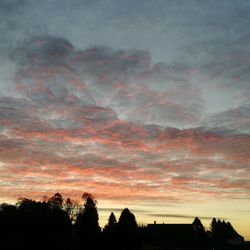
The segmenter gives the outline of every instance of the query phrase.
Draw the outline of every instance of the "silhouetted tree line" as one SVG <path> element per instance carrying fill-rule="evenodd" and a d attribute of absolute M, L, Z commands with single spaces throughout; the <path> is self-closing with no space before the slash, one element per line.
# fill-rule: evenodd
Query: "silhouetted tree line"
<path fill-rule="evenodd" d="M 213 218 L 210 228 L 211 229 L 210 234 L 215 244 L 218 244 L 223 245 L 229 241 L 229 242 L 235 240 L 235 241 L 244 240 L 242 236 L 239 235 L 233 227 L 230 222 L 221 221 L 220 219 L 216 220 L 216 218 Z M 236 241 L 235 243 L 237 243 Z"/>
<path fill-rule="evenodd" d="M 142 226 L 138 227 L 134 214 L 127 208 L 122 211 L 118 221 L 113 213 L 110 214 L 108 222 L 102 230 L 99 225 L 99 218 L 97 208 L 97 202 L 91 194 L 87 193 L 83 193 L 82 198 L 84 202 L 82 206 L 68 198 L 64 200 L 61 194 L 57 193 L 46 201 L 37 201 L 25 198 L 19 199 L 17 205 L 12 205 L 4 203 L 0 205 L 0 249 L 73 249 L 112 249 L 146 249 L 145 246 L 151 246 L 157 243 L 161 245 L 161 242 L 155 242 L 154 239 L 162 240 L 159 233 Z M 204 228 L 200 220 L 196 217 L 192 225 L 192 229 L 191 233 L 186 231 L 180 235 L 163 235 L 163 239 L 171 236 L 172 239 L 171 244 L 179 245 L 181 241 L 194 247 L 209 246 L 219 246 L 226 245 L 228 239 L 234 239 L 240 236 L 233 228 L 229 222 L 213 219 L 210 226 L 211 231 L 207 232 Z M 168 245 L 163 245 L 164 248 L 156 248 L 159 249 L 173 249 Z M 198 249 L 208 249 L 204 247 Z"/>

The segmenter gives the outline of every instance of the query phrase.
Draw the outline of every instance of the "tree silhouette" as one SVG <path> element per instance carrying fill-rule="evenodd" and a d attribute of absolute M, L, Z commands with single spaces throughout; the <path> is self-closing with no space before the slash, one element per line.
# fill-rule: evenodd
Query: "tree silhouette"
<path fill-rule="evenodd" d="M 48 205 L 49 204 L 51 208 L 58 209 L 62 209 L 63 202 L 63 198 L 61 194 L 59 193 L 54 194 L 48 201 Z"/>
<path fill-rule="evenodd" d="M 204 226 L 203 225 L 198 217 L 195 217 L 195 218 L 192 224 L 193 224 L 193 228 L 195 232 L 197 232 L 201 233 L 205 232 Z"/>
<path fill-rule="evenodd" d="M 203 225 L 198 217 L 195 217 L 195 218 L 192 224 L 193 226 L 195 241 L 195 243 L 200 245 L 202 244 L 206 244 L 208 241 L 207 234 Z"/>
<path fill-rule="evenodd" d="M 216 218 L 213 218 L 210 225 L 211 235 L 214 239 L 217 234 L 217 223 Z"/>
<path fill-rule="evenodd" d="M 19 199 L 18 206 L 20 221 L 21 228 L 20 233 L 21 237 L 25 242 L 29 242 L 29 246 L 24 247 L 32 250 L 39 241 L 39 248 L 45 248 L 60 249 L 64 247 L 69 247 L 72 243 L 72 225 L 68 215 L 66 211 L 62 210 L 61 205 L 63 200 L 61 195 L 56 194 L 46 202 L 38 202 L 25 198 Z"/>
<path fill-rule="evenodd" d="M 50 210 L 49 216 L 50 220 L 50 230 L 49 228 L 51 239 L 51 246 L 54 246 L 54 248 L 59 249 L 63 248 L 67 249 L 71 246 L 72 236 L 73 230 L 71 221 L 67 212 L 56 206 Z"/>
<path fill-rule="evenodd" d="M 64 210 L 66 211 L 68 215 L 72 222 L 73 221 L 75 220 L 76 207 L 79 205 L 75 203 L 77 202 L 72 201 L 69 197 L 68 197 L 64 203 L 63 206 Z"/>
<path fill-rule="evenodd" d="M 109 217 L 108 222 L 105 226 L 103 230 L 104 237 L 105 243 L 107 249 L 116 249 L 117 247 L 117 221 L 115 216 L 113 212 L 112 212 Z"/>
<path fill-rule="evenodd" d="M 138 242 L 137 231 L 137 223 L 134 214 L 130 212 L 131 211 L 127 208 L 125 208 L 121 213 L 118 223 L 118 238 L 121 245 L 122 243 L 121 247 L 132 249 L 136 249 L 137 247 Z"/>
<path fill-rule="evenodd" d="M 112 212 L 109 217 L 108 223 L 108 227 L 111 228 L 112 228 L 116 227 L 117 223 L 116 217 L 115 216 L 113 212 Z"/>
<path fill-rule="evenodd" d="M 131 231 L 136 231 L 137 227 L 137 225 L 135 217 L 133 213 L 132 214 L 128 208 L 125 208 L 121 213 L 118 223 L 119 229 L 122 230 L 128 231 L 133 232 Z"/>
<path fill-rule="evenodd" d="M 115 216 L 113 212 L 112 212 L 109 217 L 108 222 L 105 226 L 104 228 L 104 232 L 114 232 L 117 228 L 117 221 Z"/>
<path fill-rule="evenodd" d="M 4 203 L 0 205 L 0 248 L 3 249 L 8 249 L 12 248 L 14 249 L 18 247 L 17 243 L 19 239 L 18 238 L 19 227 L 17 226 L 20 224 L 18 220 L 18 211 L 16 206 L 7 204 L 8 203 Z"/>
<path fill-rule="evenodd" d="M 214 218 L 213 219 L 210 226 L 211 232 L 211 236 L 213 241 L 215 245 L 225 245 L 229 242 L 236 239 L 241 245 L 244 241 L 244 238 L 236 232 L 236 231 L 232 226 L 230 222 L 228 222 L 226 223 L 225 221 L 217 220 Z"/>
<path fill-rule="evenodd" d="M 99 221 L 99 218 L 96 205 L 97 202 L 91 194 L 87 193 L 83 193 L 82 197 L 84 201 L 84 208 L 78 215 L 76 219 L 75 226 L 76 243 L 77 247 L 84 245 L 87 247 L 89 247 L 93 248 L 97 247 L 100 239 L 100 234 L 101 232 L 98 221 Z"/>

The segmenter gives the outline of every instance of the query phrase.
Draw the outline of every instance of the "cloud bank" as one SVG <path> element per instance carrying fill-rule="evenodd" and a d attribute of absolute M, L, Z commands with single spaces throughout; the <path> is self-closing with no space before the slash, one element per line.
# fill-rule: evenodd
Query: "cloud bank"
<path fill-rule="evenodd" d="M 249 147 L 250 143 L 248 109 L 247 102 L 236 108 L 216 113 L 206 114 L 206 105 L 200 88 L 189 80 L 194 69 L 185 65 L 171 65 L 164 63 L 154 63 L 149 52 L 142 50 L 127 50 L 96 46 L 83 50 L 77 48 L 64 38 L 45 36 L 26 40 L 10 50 L 7 56 L 2 55 L 9 70 L 0 81 L 0 160 L 1 197 L 8 199 L 24 196 L 39 197 L 56 191 L 77 196 L 85 189 L 99 197 L 109 200 L 166 200 L 179 203 L 193 200 L 194 195 L 200 201 L 214 197 L 220 198 L 247 199 L 250 193 Z"/>

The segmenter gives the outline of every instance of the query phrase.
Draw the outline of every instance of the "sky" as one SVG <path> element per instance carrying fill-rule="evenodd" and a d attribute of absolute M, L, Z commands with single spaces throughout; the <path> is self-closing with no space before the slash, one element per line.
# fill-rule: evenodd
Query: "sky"
<path fill-rule="evenodd" d="M 191 223 L 197 215 L 208 229 L 212 217 L 229 220 L 238 232 L 250 241 L 250 51 L 250 1 L 244 0 L 187 0 L 45 0 L 41 1 L 23 0 L 0 0 L 0 202 L 15 202 L 20 196 L 35 199 L 45 199 L 57 192 L 79 201 L 83 192 L 92 193 L 98 201 L 100 224 L 104 225 L 111 210 L 119 217 L 120 210 L 128 206 L 135 214 L 138 223 Z"/>

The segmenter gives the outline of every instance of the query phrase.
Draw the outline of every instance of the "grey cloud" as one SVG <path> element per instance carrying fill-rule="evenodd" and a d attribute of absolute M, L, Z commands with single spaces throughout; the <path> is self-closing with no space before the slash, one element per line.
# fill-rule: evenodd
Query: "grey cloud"
<path fill-rule="evenodd" d="M 100 211 L 107 212 L 123 212 L 121 211 L 125 208 L 107 208 L 102 207 L 97 209 Z M 142 213 L 146 212 L 146 210 L 140 209 L 136 209 L 130 208 L 130 210 L 134 213 Z"/>
<path fill-rule="evenodd" d="M 25 89 L 30 92 L 31 89 L 32 98 L 40 101 L 44 100 L 49 101 L 48 94 L 52 94 L 56 97 L 65 99 L 68 91 L 68 85 L 72 85 L 77 84 L 84 89 L 84 85 L 83 80 L 88 79 L 89 74 L 96 79 L 89 87 L 95 95 L 96 98 L 100 103 L 98 93 L 105 91 L 110 93 L 110 89 L 107 84 L 114 83 L 112 79 L 115 75 L 123 81 L 124 81 L 126 77 L 131 77 L 132 71 L 140 66 L 132 65 L 135 63 L 139 65 L 144 58 L 142 53 L 142 60 L 137 52 L 127 55 L 125 51 L 116 51 L 105 48 L 99 48 L 83 51 L 84 63 L 82 63 L 81 57 L 81 53 L 77 54 L 75 49 L 70 43 L 65 40 L 60 38 L 45 37 L 41 38 L 32 39 L 22 44 L 10 54 L 11 59 L 21 68 L 26 67 L 26 69 L 18 72 L 15 80 Z M 92 85 L 99 81 L 98 79 L 100 76 L 110 78 L 105 83 L 98 86 L 100 88 L 91 89 Z M 39 86 L 32 91 L 31 85 L 35 85 L 34 82 L 38 80 L 42 79 L 44 81 L 43 92 L 39 91 Z M 91 103 L 91 94 L 85 89 L 85 91 L 90 99 L 86 101 Z M 84 69 L 84 73 L 81 79 L 75 70 L 77 70 L 80 74 Z M 75 95 L 79 94 L 79 88 L 77 93 Z M 44 73 L 45 70 L 49 73 Z M 48 89 L 46 94 L 46 88 Z"/>
<path fill-rule="evenodd" d="M 221 109 L 222 105 L 226 106 L 223 110 L 230 108 L 234 108 L 238 106 L 247 105 L 250 103 L 249 95 L 250 91 L 249 83 L 250 73 L 250 68 L 249 53 L 250 49 L 249 44 L 250 33 L 249 33 L 246 25 L 245 23 L 241 31 L 237 30 L 238 33 L 232 32 L 232 38 L 215 38 L 211 41 L 203 41 L 197 44 L 192 45 L 193 49 L 189 50 L 191 56 L 196 56 L 200 59 L 194 67 L 197 71 L 196 75 L 197 79 L 193 78 L 193 82 L 199 80 L 196 84 L 203 90 L 203 95 L 208 106 L 213 106 L 213 102 L 216 103 L 215 109 Z M 207 96 L 210 91 L 213 95 Z M 230 25 L 231 29 L 233 29 L 234 25 Z M 233 20 L 236 24 L 237 21 Z"/>
<path fill-rule="evenodd" d="M 104 81 L 107 85 L 118 81 L 131 80 L 129 78 L 149 70 L 151 63 L 151 59 L 149 53 L 145 51 L 135 50 L 115 50 L 108 47 L 94 47 L 79 53 L 76 57 L 74 66 L 84 75 L 93 77 L 96 79 L 101 78 L 101 81 Z"/>
<path fill-rule="evenodd" d="M 194 219 L 198 215 L 193 215 L 177 214 L 147 214 L 148 216 L 153 217 L 160 217 L 165 218 L 163 217 L 169 218 L 173 218 L 190 219 Z M 205 220 L 212 220 L 213 218 L 214 217 L 202 216 L 198 216 L 199 220 L 200 219 Z M 217 219 L 225 220 L 228 218 L 219 218 Z"/>
<path fill-rule="evenodd" d="M 112 107 L 120 116 L 120 118 L 149 124 L 154 123 L 165 126 L 184 125 L 196 123 L 199 119 L 204 106 L 199 89 L 187 81 L 188 72 L 189 68 L 184 65 L 153 65 L 149 53 L 142 51 L 134 51 L 116 50 L 108 48 L 95 48 L 81 52 L 75 61 L 75 66 L 83 77 L 85 76 L 89 82 L 88 86 L 96 101 L 102 105 Z"/>
<path fill-rule="evenodd" d="M 249 134 L 250 132 L 250 107 L 249 105 L 247 106 L 241 106 L 234 109 L 227 110 L 223 112 L 217 113 L 211 115 L 205 120 L 204 125 L 205 127 L 215 129 L 219 127 L 221 131 L 223 128 L 226 132 L 226 129 L 231 129 L 231 133 L 243 133 Z"/>
<path fill-rule="evenodd" d="M 33 102 L 43 104 L 56 102 L 76 105 L 93 106 L 95 105 L 110 108 L 116 112 L 119 118 L 134 122 L 149 124 L 157 124 L 163 126 L 176 126 L 181 128 L 196 124 L 200 119 L 204 106 L 199 89 L 187 81 L 189 68 L 184 65 L 154 65 L 148 52 L 137 50 L 117 50 L 105 47 L 96 47 L 82 51 L 77 50 L 74 46 L 64 39 L 55 37 L 41 37 L 26 41 L 11 53 L 11 59 L 16 64 L 17 68 L 14 84 L 19 95 L 23 95 L 27 99 L 31 99 Z"/>
<path fill-rule="evenodd" d="M 66 64 L 72 59 L 76 52 L 74 46 L 66 40 L 62 38 L 52 37 L 38 37 L 30 40 L 26 41 L 20 46 L 13 50 L 10 54 L 10 58 L 21 67 L 26 66 L 36 66 L 49 64 L 54 66 L 62 64 Z"/>
<path fill-rule="evenodd" d="M 45 66 L 47 67 L 30 68 L 20 71 L 16 74 L 15 83 L 17 89 L 19 89 L 19 92 L 27 98 L 37 103 L 53 103 L 57 102 L 66 103 L 70 104 L 75 102 L 77 103 L 79 102 L 83 105 L 93 105 L 94 103 L 93 99 L 90 93 L 84 83 L 79 78 L 77 74 L 71 69 L 66 66 L 57 66 L 49 67 Z"/>
<path fill-rule="evenodd" d="M 33 114 L 36 112 L 33 107 L 30 103 L 23 99 L 11 98 L 0 98 L 0 122 L 2 126 L 2 128 L 12 129 L 13 128 L 28 129 L 32 130 L 36 129 L 41 130 L 47 127 L 46 123 L 45 123 L 39 119 L 36 114 Z"/>
<path fill-rule="evenodd" d="M 103 156 L 103 157 L 99 155 L 91 153 L 86 153 L 88 154 L 84 154 L 81 158 L 81 164 L 79 164 L 80 166 L 83 165 L 88 168 L 96 168 L 96 169 L 100 167 L 112 168 L 120 165 L 120 163 L 118 159 L 109 159 Z"/>

